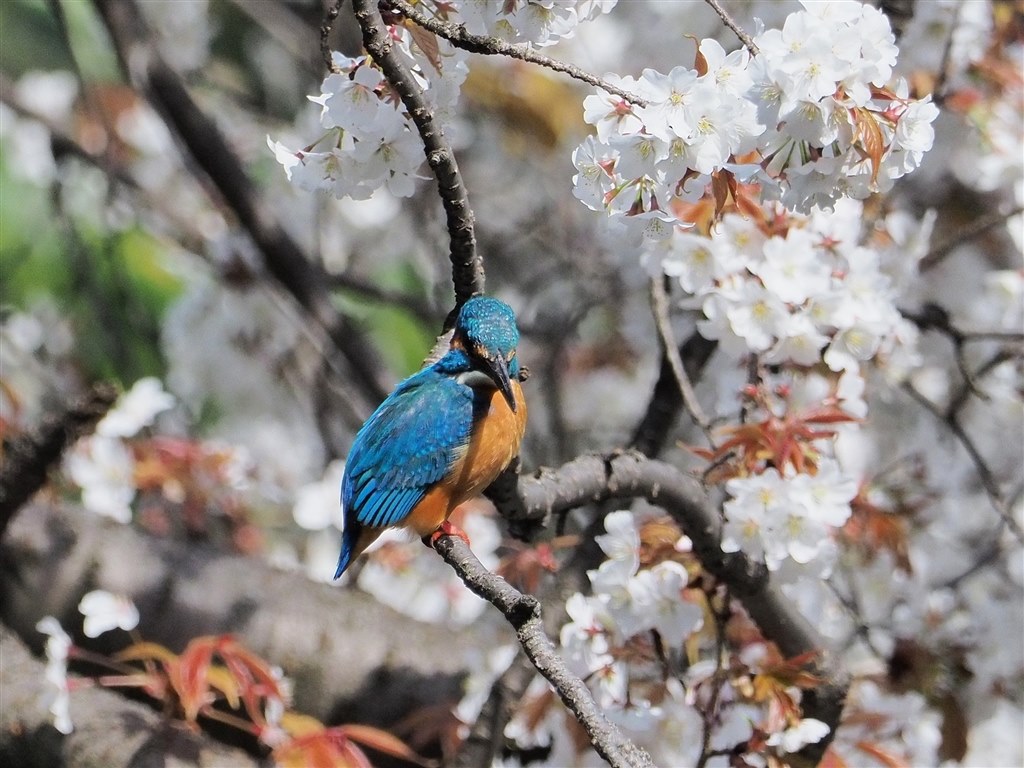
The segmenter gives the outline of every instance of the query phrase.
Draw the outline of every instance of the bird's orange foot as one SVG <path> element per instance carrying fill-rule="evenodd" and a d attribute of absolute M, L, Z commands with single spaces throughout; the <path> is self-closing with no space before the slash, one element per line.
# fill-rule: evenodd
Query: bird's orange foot
<path fill-rule="evenodd" d="M 447 520 L 445 520 L 436 531 L 433 532 L 425 541 L 429 546 L 433 546 L 438 539 L 443 536 L 455 536 L 465 541 L 467 545 L 471 544 L 468 536 L 463 529 Z"/>

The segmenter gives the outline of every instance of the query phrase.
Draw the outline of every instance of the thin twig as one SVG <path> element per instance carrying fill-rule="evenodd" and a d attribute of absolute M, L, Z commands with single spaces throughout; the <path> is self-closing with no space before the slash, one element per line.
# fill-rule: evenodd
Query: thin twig
<path fill-rule="evenodd" d="M 80 437 L 90 432 L 116 400 L 117 390 L 111 383 L 97 383 L 84 396 L 69 404 L 65 409 L 46 415 L 38 427 L 12 439 L 3 449 L 3 460 L 0 469 L 0 536 L 17 510 L 44 485 L 49 471 L 60 459 L 65 449 Z"/>
<path fill-rule="evenodd" d="M 946 336 L 953 345 L 954 359 L 965 385 L 967 394 L 973 394 L 984 400 L 988 400 L 988 396 L 979 387 L 976 376 L 971 370 L 966 357 L 966 344 L 978 341 L 998 341 L 1011 342 L 1024 340 L 1024 334 L 1014 332 L 994 331 L 963 331 L 954 325 L 946 308 L 934 303 L 927 303 L 918 311 L 900 310 L 901 314 L 916 325 L 923 331 L 934 330 Z M 956 408 L 947 408 L 947 415 L 955 413 Z M 959 401 L 957 408 L 963 403 Z"/>
<path fill-rule="evenodd" d="M 469 204 L 467 192 L 453 151 L 440 126 L 435 120 L 421 88 L 403 61 L 394 53 L 394 41 L 388 33 L 374 0 L 352 0 L 356 18 L 362 31 L 364 47 L 381 69 L 393 89 L 397 92 L 419 132 L 428 163 L 437 180 L 439 193 L 447 215 L 447 227 L 450 238 L 450 256 L 456 299 L 456 309 L 474 294 L 482 293 L 484 289 L 484 271 L 482 260 L 477 252 L 473 213 Z"/>
<path fill-rule="evenodd" d="M 994 211 L 978 218 L 969 224 L 961 228 L 952 236 L 933 248 L 919 261 L 918 266 L 919 271 L 924 272 L 934 267 L 944 259 L 959 246 L 986 233 L 990 230 L 1004 223 L 1010 218 L 1024 213 L 1024 206 L 1019 205 L 1006 212 Z"/>
<path fill-rule="evenodd" d="M 309 41 L 315 30 L 304 18 L 290 8 L 289 4 L 281 2 L 252 2 L 252 0 L 229 0 L 233 7 L 253 20 L 264 32 L 304 66 L 310 72 L 317 75 L 321 73 L 320 56 L 310 50 Z"/>
<path fill-rule="evenodd" d="M 97 99 L 94 90 L 90 88 L 81 67 L 73 42 L 67 18 L 61 0 L 49 0 L 49 5 L 56 22 L 63 43 L 67 51 L 82 99 L 89 113 L 95 116 L 102 126 L 104 132 L 103 141 L 103 153 L 99 162 L 106 167 L 114 165 L 110 154 L 117 133 L 111 120 L 111 116 L 106 108 Z"/>
<path fill-rule="evenodd" d="M 436 539 L 433 546 L 471 591 L 489 602 L 502 613 L 513 628 L 524 651 L 534 666 L 553 686 L 565 705 L 585 729 L 594 748 L 609 765 L 641 768 L 654 765 L 649 755 L 625 737 L 617 727 L 608 721 L 594 700 L 591 692 L 584 682 L 569 670 L 544 631 L 539 602 L 532 596 L 521 593 L 502 578 L 485 569 L 463 540 L 452 536 L 441 536 Z"/>
<path fill-rule="evenodd" d="M 715 623 L 715 669 L 711 677 L 712 685 L 711 694 L 706 706 L 702 712 L 702 742 L 701 753 L 695 768 L 704 768 L 714 753 L 710 748 L 713 728 L 723 685 L 726 680 L 724 673 L 726 626 L 731 599 L 727 587 L 723 590 L 722 601 L 718 608 L 714 607 L 712 595 L 708 594 L 708 600 Z"/>
<path fill-rule="evenodd" d="M 105 154 L 92 151 L 86 148 L 73 137 L 47 117 L 29 108 L 18 98 L 15 82 L 4 72 L 0 72 L 0 102 L 6 105 L 21 117 L 35 121 L 42 125 L 50 135 L 50 142 L 55 161 L 67 154 L 78 158 L 101 171 L 111 180 L 137 192 L 142 191 L 135 180 L 120 167 L 112 165 Z"/>
<path fill-rule="evenodd" d="M 458 47 L 473 53 L 488 55 L 503 55 L 550 69 L 602 89 L 638 106 L 646 106 L 647 102 L 637 95 L 620 88 L 576 66 L 539 54 L 524 44 L 512 44 L 495 37 L 469 33 L 463 25 L 432 18 L 403 0 L 383 0 L 392 10 Z"/>
<path fill-rule="evenodd" d="M 721 5 L 717 0 L 704 0 L 715 12 L 727 27 L 734 32 L 734 33 L 748 50 L 750 54 L 755 56 L 759 53 L 759 49 L 752 39 L 735 21 Z"/>
<path fill-rule="evenodd" d="M 922 394 L 908 382 L 902 387 L 913 399 L 942 422 L 947 425 L 966 451 L 975 466 L 976 473 L 992 505 L 1007 527 L 1019 542 L 1024 546 L 1024 531 L 1015 519 L 1011 510 L 1006 503 L 998 483 L 986 461 L 955 415 L 946 412 Z"/>
<path fill-rule="evenodd" d="M 428 301 L 404 291 L 389 289 L 363 278 L 355 276 L 347 273 L 329 273 L 328 283 L 332 288 L 351 292 L 373 301 L 403 309 L 412 315 L 426 327 L 435 327 L 439 319 L 439 312 L 434 309 Z"/>
<path fill-rule="evenodd" d="M 992 370 L 1000 365 L 1013 359 L 1021 354 L 1020 352 L 1015 354 L 1006 347 L 997 351 L 994 355 L 971 372 L 969 378 L 965 378 L 964 384 L 950 400 L 946 410 L 946 416 L 955 415 L 966 403 L 975 391 L 977 381 L 983 378 Z"/>
<path fill-rule="evenodd" d="M 683 407 L 682 393 L 677 383 L 672 364 L 666 351 L 662 350 L 661 368 L 643 417 L 634 431 L 628 446 L 647 456 L 656 456 L 665 446 L 671 429 Z M 699 378 L 705 366 L 717 347 L 716 341 L 706 339 L 695 331 L 679 348 L 679 355 L 688 378 L 691 382 Z"/>
<path fill-rule="evenodd" d="M 958 3 L 952 6 L 952 17 L 947 38 L 944 47 L 939 67 L 938 76 L 933 88 L 933 95 L 934 103 L 940 106 L 944 104 L 946 97 L 945 88 L 949 78 L 952 59 L 952 53 L 954 41 L 961 14 L 962 5 Z"/>
<path fill-rule="evenodd" d="M 714 441 L 709 422 L 697 398 L 692 384 L 687 374 L 675 340 L 671 325 L 668 297 L 663 278 L 658 276 L 651 278 L 650 289 L 652 310 L 662 347 L 677 382 L 685 409 L 704 434 L 710 445 L 714 446 Z"/>

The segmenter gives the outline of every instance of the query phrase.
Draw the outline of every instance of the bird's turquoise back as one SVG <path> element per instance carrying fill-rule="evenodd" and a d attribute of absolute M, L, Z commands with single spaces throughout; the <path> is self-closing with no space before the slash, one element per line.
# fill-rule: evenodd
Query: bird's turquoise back
<path fill-rule="evenodd" d="M 357 434 L 347 461 L 342 486 L 342 503 L 346 519 L 339 573 L 348 565 L 347 559 L 363 526 L 382 528 L 400 523 L 411 511 L 433 485 L 443 479 L 460 447 L 468 442 L 473 422 L 473 391 L 431 367 L 423 370 L 403 382 L 378 408 Z"/>

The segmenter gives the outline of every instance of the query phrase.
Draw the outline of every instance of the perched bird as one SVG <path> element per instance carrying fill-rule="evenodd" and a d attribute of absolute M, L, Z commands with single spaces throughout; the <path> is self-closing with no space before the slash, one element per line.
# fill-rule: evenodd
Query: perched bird
<path fill-rule="evenodd" d="M 347 459 L 341 490 L 344 519 L 342 546 L 335 579 L 388 527 L 412 528 L 421 538 L 440 532 L 466 536 L 447 521 L 450 514 L 460 504 L 480 494 L 517 455 L 525 429 L 527 410 L 520 384 L 520 365 L 517 357 L 518 331 L 514 314 L 509 306 L 493 297 L 475 296 L 466 301 L 458 313 L 448 351 L 438 360 L 399 384 L 359 430 Z"/>

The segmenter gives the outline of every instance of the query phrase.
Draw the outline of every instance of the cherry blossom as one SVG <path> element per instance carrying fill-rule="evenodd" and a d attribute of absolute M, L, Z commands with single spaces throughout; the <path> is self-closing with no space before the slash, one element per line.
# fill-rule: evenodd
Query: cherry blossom
<path fill-rule="evenodd" d="M 173 407 L 176 399 L 164 390 L 161 381 L 154 377 L 146 377 L 137 381 L 128 392 L 122 395 L 115 407 L 97 424 L 96 431 L 99 435 L 114 438 L 125 438 L 135 436 L 142 428 L 152 425 L 157 415 Z"/>
<path fill-rule="evenodd" d="M 136 493 L 134 477 L 134 458 L 124 442 L 117 438 L 94 435 L 78 442 L 65 461 L 65 467 L 70 477 L 82 490 L 82 504 L 89 510 L 102 516 L 109 517 L 121 523 L 130 523 L 132 515 L 131 503 Z"/>
<path fill-rule="evenodd" d="M 50 699 L 49 710 L 54 718 L 54 725 L 57 730 L 66 735 L 73 731 L 73 724 L 70 717 L 70 700 L 67 673 L 67 660 L 72 641 L 70 637 L 63 629 L 57 619 L 51 616 L 46 616 L 37 623 L 36 630 L 47 635 L 46 650 L 47 662 L 45 675 L 46 681 L 51 687 L 46 697 Z"/>
<path fill-rule="evenodd" d="M 130 599 L 122 595 L 116 595 L 103 590 L 93 590 L 83 596 L 78 607 L 84 618 L 83 632 L 87 637 L 94 638 L 110 630 L 117 628 L 127 631 L 135 628 L 139 621 L 139 611 Z"/>

